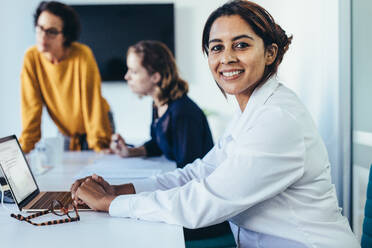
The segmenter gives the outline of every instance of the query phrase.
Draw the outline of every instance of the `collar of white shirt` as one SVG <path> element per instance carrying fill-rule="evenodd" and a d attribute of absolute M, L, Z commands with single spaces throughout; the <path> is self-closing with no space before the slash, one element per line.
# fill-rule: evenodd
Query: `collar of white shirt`
<path fill-rule="evenodd" d="M 233 120 L 228 132 L 235 140 L 239 135 L 243 127 L 251 117 L 254 111 L 258 107 L 263 105 L 273 94 L 279 85 L 279 82 L 274 78 L 272 78 L 260 86 L 255 89 L 250 98 L 243 112 L 239 111 L 237 115 Z"/>

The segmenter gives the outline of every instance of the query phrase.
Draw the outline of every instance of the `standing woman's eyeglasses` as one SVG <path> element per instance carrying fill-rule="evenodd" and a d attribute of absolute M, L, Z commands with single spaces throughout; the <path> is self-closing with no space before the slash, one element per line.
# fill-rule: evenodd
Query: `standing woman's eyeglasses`
<path fill-rule="evenodd" d="M 79 217 L 78 211 L 75 205 L 71 204 L 67 206 L 63 206 L 61 202 L 57 200 L 53 200 L 51 204 L 51 207 L 47 210 L 42 211 L 25 217 L 21 215 L 20 214 L 16 215 L 12 213 L 11 216 L 12 217 L 20 221 L 25 221 L 33 225 L 38 226 L 42 226 L 58 224 L 79 221 L 80 219 L 80 215 Z M 69 218 L 63 219 L 53 220 L 45 222 L 37 223 L 31 221 L 30 219 L 31 219 L 44 215 L 49 214 L 47 213 L 52 213 L 58 216 L 65 216 L 65 215 Z"/>
<path fill-rule="evenodd" d="M 36 33 L 39 35 L 43 33 L 44 32 L 47 37 L 53 39 L 62 32 L 55 28 L 50 28 L 46 29 L 40 25 L 36 25 L 35 30 L 36 28 Z"/>

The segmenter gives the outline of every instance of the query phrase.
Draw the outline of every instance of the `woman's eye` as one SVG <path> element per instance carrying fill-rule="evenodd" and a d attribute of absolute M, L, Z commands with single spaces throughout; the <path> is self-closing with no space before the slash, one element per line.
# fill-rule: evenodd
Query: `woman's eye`
<path fill-rule="evenodd" d="M 248 44 L 244 42 L 240 42 L 236 44 L 235 47 L 239 49 L 243 49 L 249 47 L 249 44 Z"/>
<path fill-rule="evenodd" d="M 133 69 L 128 69 L 128 73 L 132 75 L 136 73 L 135 72 Z"/>
<path fill-rule="evenodd" d="M 217 52 L 222 50 L 223 48 L 223 46 L 221 45 L 214 45 L 216 46 L 212 46 L 210 49 L 211 52 Z"/>

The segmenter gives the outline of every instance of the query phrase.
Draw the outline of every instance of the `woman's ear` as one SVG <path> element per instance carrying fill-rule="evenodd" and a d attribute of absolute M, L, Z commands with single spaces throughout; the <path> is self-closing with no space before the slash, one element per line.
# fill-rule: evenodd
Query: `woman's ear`
<path fill-rule="evenodd" d="M 266 48 L 265 58 L 266 56 L 266 63 L 264 64 L 268 65 L 271 65 L 275 60 L 277 55 L 278 49 L 278 48 L 277 44 L 274 43 L 270 45 Z"/>
<path fill-rule="evenodd" d="M 151 80 L 154 84 L 158 84 L 160 82 L 161 78 L 161 76 L 159 72 L 156 72 L 152 74 L 150 78 Z"/>

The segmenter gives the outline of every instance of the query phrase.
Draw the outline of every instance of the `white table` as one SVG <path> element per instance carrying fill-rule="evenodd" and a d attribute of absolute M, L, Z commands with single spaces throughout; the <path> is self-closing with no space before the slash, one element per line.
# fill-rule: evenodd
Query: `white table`
<path fill-rule="evenodd" d="M 123 218 L 114 218 L 109 216 L 108 213 L 88 212 L 83 212 L 79 213 L 81 218 L 79 222 L 68 223 L 48 226 L 38 227 L 17 220 L 10 217 L 10 213 L 0 206 L 0 247 L 35 247 L 39 248 L 94 247 L 104 248 L 127 247 L 169 247 L 173 248 L 180 247 L 184 247 L 183 227 L 161 223 L 156 223 Z M 92 152 L 69 152 L 64 154 L 63 165 L 54 167 L 45 174 L 36 176 L 36 180 L 41 191 L 55 191 L 60 190 L 67 191 L 74 181 L 75 177 L 80 170 L 89 166 L 97 159 L 105 159 L 106 155 L 96 154 Z M 164 162 L 159 167 L 154 169 L 165 171 L 171 170 L 175 168 L 175 164 L 170 162 L 163 158 L 153 158 L 156 160 Z M 53 214 L 35 220 L 34 222 L 48 220 L 54 218 Z M 16 211 L 16 205 L 5 204 L 14 211 Z M 142 169 L 146 168 L 146 160 Z M 130 179 L 123 179 L 124 182 Z"/>

